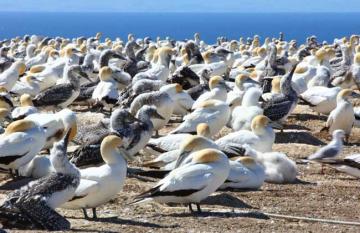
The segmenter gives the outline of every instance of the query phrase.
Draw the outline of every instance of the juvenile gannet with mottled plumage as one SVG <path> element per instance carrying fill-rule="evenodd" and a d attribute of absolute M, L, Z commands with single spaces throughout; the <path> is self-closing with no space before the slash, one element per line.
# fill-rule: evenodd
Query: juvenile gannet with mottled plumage
<path fill-rule="evenodd" d="M 213 136 L 219 132 L 227 123 L 230 116 L 230 107 L 224 102 L 217 100 L 207 100 L 201 104 L 191 113 L 185 116 L 182 123 L 175 129 L 171 132 L 172 134 L 185 133 L 195 133 L 197 125 L 201 123 L 207 123 L 210 128 L 210 136 Z"/>
<path fill-rule="evenodd" d="M 297 177 L 297 167 L 294 161 L 293 161 L 286 156 L 286 154 L 278 152 L 272 152 L 262 153 L 257 151 L 248 145 L 243 145 L 246 150 L 245 155 L 252 157 L 261 164 L 265 167 L 265 181 L 271 183 L 293 183 L 297 180 L 296 175 Z"/>
<path fill-rule="evenodd" d="M 251 157 L 245 157 L 238 157 L 234 159 L 233 158 L 229 161 L 230 165 L 230 172 L 228 177 L 225 182 L 221 185 L 219 189 L 235 188 L 236 189 L 259 189 L 265 181 L 265 170 L 264 166 Z"/>
<path fill-rule="evenodd" d="M 109 201 L 116 196 L 116 195 L 122 188 L 125 181 L 127 170 L 127 160 L 133 160 L 134 158 L 125 152 L 121 147 L 123 143 L 120 137 L 113 135 L 111 135 L 104 138 L 101 144 L 101 155 L 106 164 L 99 167 L 92 167 L 80 170 L 81 177 L 79 185 L 75 192 L 74 197 L 62 205 L 61 208 L 72 209 L 82 209 L 86 218 L 88 218 L 86 211 L 87 208 L 92 208 L 93 212 L 93 218 L 96 218 L 96 207 L 97 207 Z"/>
<path fill-rule="evenodd" d="M 334 87 L 330 88 L 321 86 L 314 86 L 316 87 L 311 87 L 300 95 L 300 97 L 305 103 L 309 105 L 311 109 L 318 113 L 327 114 L 329 114 L 336 106 L 336 98 L 341 89 L 340 87 Z"/>
<path fill-rule="evenodd" d="M 229 89 L 224 80 L 219 76 L 215 76 L 211 78 L 210 77 L 209 84 L 210 91 L 206 92 L 199 96 L 197 100 L 193 103 L 192 108 L 193 109 L 195 109 L 204 102 L 210 100 L 218 100 L 223 101 L 225 102 L 227 98 L 227 89 Z"/>
<path fill-rule="evenodd" d="M 358 96 L 358 94 L 354 92 L 350 89 L 345 89 L 341 91 L 340 91 L 338 95 L 337 96 L 337 105 L 335 109 L 331 111 L 330 115 L 328 117 L 325 128 L 328 129 L 331 134 L 336 130 L 338 129 L 342 129 L 345 133 L 345 141 L 348 142 L 349 137 L 351 133 L 352 128 L 354 124 L 355 120 L 354 112 L 352 104 L 348 99 L 350 95 L 354 95 Z"/>
<path fill-rule="evenodd" d="M 13 120 L 17 120 L 22 119 L 31 114 L 36 113 L 38 112 L 37 108 L 34 107 L 32 101 L 31 96 L 28 94 L 22 94 L 20 98 L 20 106 L 15 108 L 12 112 L 11 115 L 11 116 Z"/>
<path fill-rule="evenodd" d="M 38 79 L 35 78 L 37 77 L 30 75 L 27 76 L 20 80 L 22 81 L 17 81 L 13 87 L 12 86 L 11 93 L 12 93 L 18 94 L 16 95 L 28 94 L 32 96 L 35 96 L 40 93 L 40 83 Z"/>
<path fill-rule="evenodd" d="M 80 92 L 80 87 L 79 76 L 87 76 L 82 70 L 80 66 L 75 65 L 70 67 L 67 74 L 69 83 L 59 84 L 51 87 L 44 91 L 40 93 L 34 98 L 33 103 L 34 101 L 34 106 L 38 107 L 53 108 L 58 108 L 56 107 L 64 108 L 71 104 L 78 96 Z"/>
<path fill-rule="evenodd" d="M 275 134 L 273 130 L 269 124 L 269 120 L 266 116 L 258 115 L 252 120 L 251 127 L 252 131 L 244 130 L 240 130 L 236 132 L 231 133 L 215 141 L 218 145 L 222 146 L 226 146 L 228 144 L 233 144 L 241 146 L 242 145 L 247 144 L 249 145 L 258 151 L 263 152 L 268 152 L 272 151 L 272 146 L 275 140 Z"/>
<path fill-rule="evenodd" d="M 232 112 L 230 123 L 231 128 L 236 131 L 241 130 L 251 130 L 251 123 L 254 117 L 258 115 L 262 115 L 263 114 L 263 110 L 264 109 L 260 108 L 259 99 L 262 93 L 260 89 L 256 88 L 250 88 L 250 89 L 246 91 L 243 97 L 242 101 L 242 105 L 240 106 L 235 107 L 233 111 Z"/>
<path fill-rule="evenodd" d="M 337 156 L 341 153 L 343 146 L 343 140 L 345 136 L 345 134 L 343 130 L 334 130 L 332 134 L 333 139 L 332 140 L 329 144 L 325 146 L 320 149 L 315 153 L 311 155 L 306 159 L 310 160 L 320 160 L 324 159 L 333 158 Z"/>
<path fill-rule="evenodd" d="M 20 120 L 11 123 L 6 129 L 4 133 L 0 135 L 0 168 L 7 169 L 16 170 L 30 161 L 44 146 L 46 142 L 46 134 L 45 129 L 34 122 L 29 120 Z"/>
<path fill-rule="evenodd" d="M 55 211 L 55 209 L 73 197 L 76 189 L 79 185 L 80 177 L 80 173 L 76 167 L 69 162 L 66 155 L 70 132 L 69 131 L 63 140 L 55 144 L 51 151 L 50 160 L 54 168 L 54 172 L 50 173 L 49 175 L 34 181 L 9 194 L 7 198 L 0 208 L 0 216 L 5 216 L 13 221 L 14 220 L 25 223 L 27 227 L 33 225 L 39 229 L 43 229 L 52 231 L 57 230 L 70 230 L 70 222 Z"/>
<path fill-rule="evenodd" d="M 168 123 L 173 112 L 175 105 L 174 107 L 174 102 L 171 97 L 170 97 L 166 91 L 156 91 L 154 92 L 144 93 L 137 96 L 131 104 L 130 109 L 131 114 L 135 115 L 142 106 L 147 105 L 152 105 L 156 107 L 157 111 L 163 118 L 164 119 L 152 119 L 153 127 L 154 125 L 154 130 L 158 131 Z"/>
<path fill-rule="evenodd" d="M 228 159 L 224 153 L 214 149 L 204 149 L 193 154 L 190 162 L 177 168 L 172 171 L 153 188 L 135 197 L 136 202 L 139 203 L 153 200 L 162 203 L 180 203 L 189 204 L 190 211 L 192 212 L 191 204 L 193 203 L 197 205 L 198 212 L 201 212 L 200 206 L 200 202 L 218 189 L 224 182 L 229 175 L 230 167 Z"/>
<path fill-rule="evenodd" d="M 16 61 L 6 70 L 0 74 L 0 86 L 2 86 L 8 90 L 11 90 L 20 76 L 24 74 L 26 70 L 26 68 L 25 64 L 21 61 Z"/>

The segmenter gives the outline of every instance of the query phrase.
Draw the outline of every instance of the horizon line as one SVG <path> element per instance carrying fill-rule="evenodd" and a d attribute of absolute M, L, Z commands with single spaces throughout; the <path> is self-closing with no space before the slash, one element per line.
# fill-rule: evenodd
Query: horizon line
<path fill-rule="evenodd" d="M 304 14 L 309 13 L 313 14 L 320 13 L 336 13 L 340 14 L 353 13 L 360 13 L 360 11 L 305 11 L 257 11 L 253 12 L 241 11 L 190 11 L 158 11 L 160 12 L 154 11 L 106 11 L 108 10 L 100 11 L 93 10 L 85 11 L 64 11 L 46 10 L 42 11 L 24 10 L 0 10 L 0 13 L 147 13 L 151 14 L 172 13 L 191 13 L 200 14 L 204 13 L 211 14 L 235 13 L 248 14 L 255 14 L 259 13 L 268 14 L 294 13 L 300 13 Z"/>

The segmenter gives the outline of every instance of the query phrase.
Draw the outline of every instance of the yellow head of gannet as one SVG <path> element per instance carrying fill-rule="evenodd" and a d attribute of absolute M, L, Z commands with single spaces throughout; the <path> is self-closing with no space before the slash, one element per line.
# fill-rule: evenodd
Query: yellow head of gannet
<path fill-rule="evenodd" d="M 265 128 L 269 123 L 270 122 L 269 118 L 263 115 L 258 115 L 252 120 L 251 127 L 252 131 L 256 134 L 262 134 L 264 132 Z"/>
<path fill-rule="evenodd" d="M 298 66 L 296 67 L 294 72 L 297 74 L 301 74 L 305 73 L 308 69 L 308 66 Z"/>
<path fill-rule="evenodd" d="M 184 90 L 183 89 L 181 85 L 177 83 L 175 86 L 176 93 L 180 93 Z"/>
<path fill-rule="evenodd" d="M 214 54 L 215 53 L 211 50 L 209 50 L 205 51 L 203 54 L 202 52 L 202 56 L 203 58 L 205 63 L 207 64 L 211 63 L 211 58 Z"/>
<path fill-rule="evenodd" d="M 69 58 L 74 54 L 72 53 L 78 52 L 76 49 L 76 48 L 69 46 L 71 47 L 67 47 L 65 50 L 65 56 Z"/>
<path fill-rule="evenodd" d="M 23 119 L 21 120 L 15 121 L 9 124 L 7 128 L 6 127 L 5 132 L 4 134 L 6 135 L 17 132 L 24 132 L 32 128 L 36 127 L 36 124 L 32 121 Z"/>
<path fill-rule="evenodd" d="M 327 53 L 325 49 L 322 48 L 320 49 L 319 50 L 315 52 L 315 56 L 317 60 L 321 63 L 324 59 L 326 57 Z"/>
<path fill-rule="evenodd" d="M 199 123 L 201 124 L 198 124 L 196 129 L 197 133 L 198 136 L 209 137 L 210 137 L 210 128 L 208 124 L 204 123 Z"/>
<path fill-rule="evenodd" d="M 101 154 L 104 161 L 108 164 L 113 164 L 118 162 L 118 160 L 117 155 L 120 154 L 125 157 L 126 160 L 133 160 L 133 157 L 129 155 L 123 151 L 120 151 L 120 147 L 124 144 L 121 138 L 115 135 L 109 135 L 102 140 L 100 151 L 101 149 Z"/>
<path fill-rule="evenodd" d="M 238 75 L 237 75 L 235 79 L 235 83 L 238 88 L 242 87 L 243 83 L 248 79 L 250 78 L 250 77 L 244 74 L 240 74 Z"/>
<path fill-rule="evenodd" d="M 222 153 L 219 151 L 215 149 L 204 149 L 197 152 L 196 151 L 193 157 L 192 156 L 192 161 L 195 163 L 211 163 L 220 160 Z"/>
<path fill-rule="evenodd" d="M 42 72 L 46 67 L 42 65 L 34 65 L 36 66 L 32 66 L 30 69 L 30 73 L 34 74 Z"/>
<path fill-rule="evenodd" d="M 349 96 L 353 95 L 351 94 L 356 94 L 353 90 L 349 89 L 344 89 L 340 91 L 337 96 L 337 101 L 343 100 L 347 100 Z"/>
<path fill-rule="evenodd" d="M 257 55 L 261 57 L 267 56 L 266 55 L 266 49 L 262 47 L 257 50 Z"/>
<path fill-rule="evenodd" d="M 257 166 L 257 164 L 254 158 L 247 156 L 243 156 L 245 157 L 241 157 L 237 159 L 242 164 L 246 167 L 248 168 L 252 168 Z"/>
<path fill-rule="evenodd" d="M 28 94 L 23 94 L 22 96 L 21 94 L 20 101 L 20 105 L 23 107 L 29 106 L 33 106 L 33 103 L 30 95 Z"/>
<path fill-rule="evenodd" d="M 210 78 L 209 83 L 209 87 L 211 91 L 213 89 L 220 86 L 224 86 L 226 85 L 225 82 L 222 77 L 218 76 L 214 76 Z"/>
<path fill-rule="evenodd" d="M 17 66 L 18 71 L 19 75 L 23 75 L 24 74 L 26 70 L 26 66 L 23 62 L 19 62 Z"/>
<path fill-rule="evenodd" d="M 111 68 L 107 66 L 104 66 L 106 67 L 102 67 L 100 70 L 99 75 L 100 80 L 104 81 L 108 81 L 111 78 L 112 72 Z"/>

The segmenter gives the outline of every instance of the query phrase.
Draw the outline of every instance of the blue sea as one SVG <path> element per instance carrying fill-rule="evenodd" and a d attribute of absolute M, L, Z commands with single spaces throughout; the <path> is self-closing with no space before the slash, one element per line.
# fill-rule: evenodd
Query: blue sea
<path fill-rule="evenodd" d="M 267 37 L 278 37 L 280 31 L 285 32 L 285 39 L 295 39 L 303 43 L 308 35 L 316 35 L 320 41 L 326 40 L 330 42 L 334 39 L 353 34 L 360 34 L 360 13 L 64 13 L 4 12 L 0 13 L 0 39 L 31 34 L 39 34 L 52 37 L 61 35 L 65 37 L 92 36 L 99 31 L 103 32 L 105 37 L 115 38 L 119 37 L 125 39 L 128 33 L 134 33 L 136 37 L 149 36 L 154 39 L 158 36 L 163 38 L 167 36 L 179 40 L 187 38 L 193 38 L 193 34 L 198 31 L 201 35 L 201 39 L 208 43 L 214 43 L 217 37 L 221 35 L 231 39 L 237 39 L 257 34 L 263 39 Z"/>

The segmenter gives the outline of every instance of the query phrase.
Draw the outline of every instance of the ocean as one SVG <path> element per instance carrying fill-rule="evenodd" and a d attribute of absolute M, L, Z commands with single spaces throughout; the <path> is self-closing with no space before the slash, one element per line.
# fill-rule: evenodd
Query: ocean
<path fill-rule="evenodd" d="M 150 36 L 153 40 L 158 36 L 163 38 L 167 36 L 179 40 L 192 37 L 195 32 L 199 32 L 202 40 L 210 44 L 215 42 L 218 36 L 224 36 L 230 39 L 239 39 L 241 36 L 245 38 L 257 34 L 263 39 L 267 37 L 278 37 L 279 32 L 285 32 L 285 40 L 295 39 L 299 42 L 304 42 L 307 36 L 316 35 L 320 41 L 332 42 L 334 38 L 339 38 L 353 34 L 360 34 L 360 13 L 74 13 L 65 13 L 5 12 L 0 13 L 0 39 L 10 38 L 27 34 L 38 34 L 52 37 L 57 36 L 71 37 L 86 36 L 92 36 L 99 31 L 103 32 L 104 37 L 114 38 L 119 37 L 125 39 L 128 33 L 133 33 L 137 37 Z"/>

